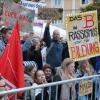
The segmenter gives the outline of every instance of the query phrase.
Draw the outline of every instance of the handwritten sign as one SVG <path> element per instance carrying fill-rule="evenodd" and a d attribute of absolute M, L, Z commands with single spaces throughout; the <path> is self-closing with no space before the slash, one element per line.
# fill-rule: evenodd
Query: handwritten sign
<path fill-rule="evenodd" d="M 63 9 L 61 8 L 39 8 L 38 11 L 38 19 L 47 20 L 49 20 L 53 18 L 55 20 L 62 20 L 63 13 Z"/>
<path fill-rule="evenodd" d="M 45 3 L 39 2 L 27 1 L 23 0 L 25 1 L 22 0 L 20 3 L 21 5 L 29 9 L 34 10 L 38 9 L 39 8 L 43 8 L 47 6 L 47 4 Z"/>
<path fill-rule="evenodd" d="M 34 19 L 34 11 L 32 11 L 23 7 L 20 5 L 15 3 L 8 0 L 5 0 L 3 8 L 3 20 L 6 24 L 6 26 L 13 27 L 17 19 L 18 21 L 19 19 L 21 26 L 21 31 L 24 32 L 33 32 L 33 28 L 32 23 Z"/>
<path fill-rule="evenodd" d="M 80 81 L 80 85 L 79 89 L 80 87 L 79 96 L 89 95 L 88 94 L 92 93 L 93 87 L 93 80 L 84 80 Z"/>
<path fill-rule="evenodd" d="M 100 48 L 99 39 L 98 30 L 98 26 L 97 11 L 91 11 L 89 12 L 85 12 L 73 15 L 70 15 L 66 16 L 66 28 L 68 37 L 67 41 L 68 39 L 68 43 L 70 58 L 74 59 L 76 61 L 82 60 L 88 58 L 93 57 L 99 55 L 100 55 Z"/>

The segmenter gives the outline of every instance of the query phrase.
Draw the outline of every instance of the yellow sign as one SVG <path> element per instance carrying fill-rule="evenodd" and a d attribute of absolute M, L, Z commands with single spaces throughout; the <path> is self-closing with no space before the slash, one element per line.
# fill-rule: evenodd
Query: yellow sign
<path fill-rule="evenodd" d="M 82 60 L 88 58 L 93 57 L 99 55 L 100 55 L 100 46 L 99 42 L 98 27 L 97 12 L 98 11 L 91 11 L 89 12 L 85 12 L 73 15 L 70 15 L 66 16 L 66 28 L 68 37 L 67 41 L 68 39 L 68 43 L 70 58 L 74 59 L 76 61 Z"/>
<path fill-rule="evenodd" d="M 93 81 L 91 80 L 82 80 L 81 82 L 80 80 L 79 92 L 79 96 L 82 96 L 87 95 L 91 93 L 92 93 L 93 87 Z"/>

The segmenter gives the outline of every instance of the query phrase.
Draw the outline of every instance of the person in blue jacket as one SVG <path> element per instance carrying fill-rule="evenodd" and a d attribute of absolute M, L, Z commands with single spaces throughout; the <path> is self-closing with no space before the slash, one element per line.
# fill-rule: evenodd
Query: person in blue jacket
<path fill-rule="evenodd" d="M 96 67 L 95 70 L 96 68 L 96 72 L 100 74 L 100 56 L 97 56 L 96 59 Z"/>
<path fill-rule="evenodd" d="M 59 41 L 60 39 L 60 34 L 59 30 L 54 30 L 53 33 L 53 37 L 51 40 L 50 31 L 49 30 L 51 21 L 50 21 L 48 22 L 47 23 L 47 24 L 45 28 L 44 35 L 43 39 L 46 44 L 47 48 L 47 58 L 46 59 L 48 64 L 49 64 L 54 67 L 57 67 L 61 65 L 62 55 L 63 48 L 63 44 Z"/>

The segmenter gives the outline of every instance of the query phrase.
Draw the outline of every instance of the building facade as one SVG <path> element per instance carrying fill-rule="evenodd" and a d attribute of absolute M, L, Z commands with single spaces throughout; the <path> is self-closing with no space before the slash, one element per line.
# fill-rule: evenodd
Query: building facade
<path fill-rule="evenodd" d="M 62 25 L 64 29 L 65 26 L 64 25 L 66 15 L 68 14 L 72 14 L 79 13 L 80 12 L 80 8 L 85 7 L 90 4 L 93 3 L 93 0 L 41 0 L 41 1 L 46 3 L 48 8 L 63 8 L 63 20 L 61 21 L 56 21 L 56 23 L 58 23 L 61 27 Z"/>

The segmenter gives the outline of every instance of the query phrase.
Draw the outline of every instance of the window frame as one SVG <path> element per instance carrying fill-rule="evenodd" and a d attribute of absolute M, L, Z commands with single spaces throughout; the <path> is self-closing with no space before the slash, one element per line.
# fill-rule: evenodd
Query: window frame
<path fill-rule="evenodd" d="M 51 0 L 51 4 L 53 8 L 64 8 L 64 0 L 60 0 L 54 1 L 56 0 Z M 57 2 L 57 6 L 56 3 L 55 2 Z M 59 3 L 60 1 L 60 5 Z"/>
<path fill-rule="evenodd" d="M 82 0 L 80 0 L 81 5 L 85 5 L 89 4 L 89 0 L 84 0 L 85 1 L 86 2 L 82 3 L 83 0 Z"/>

